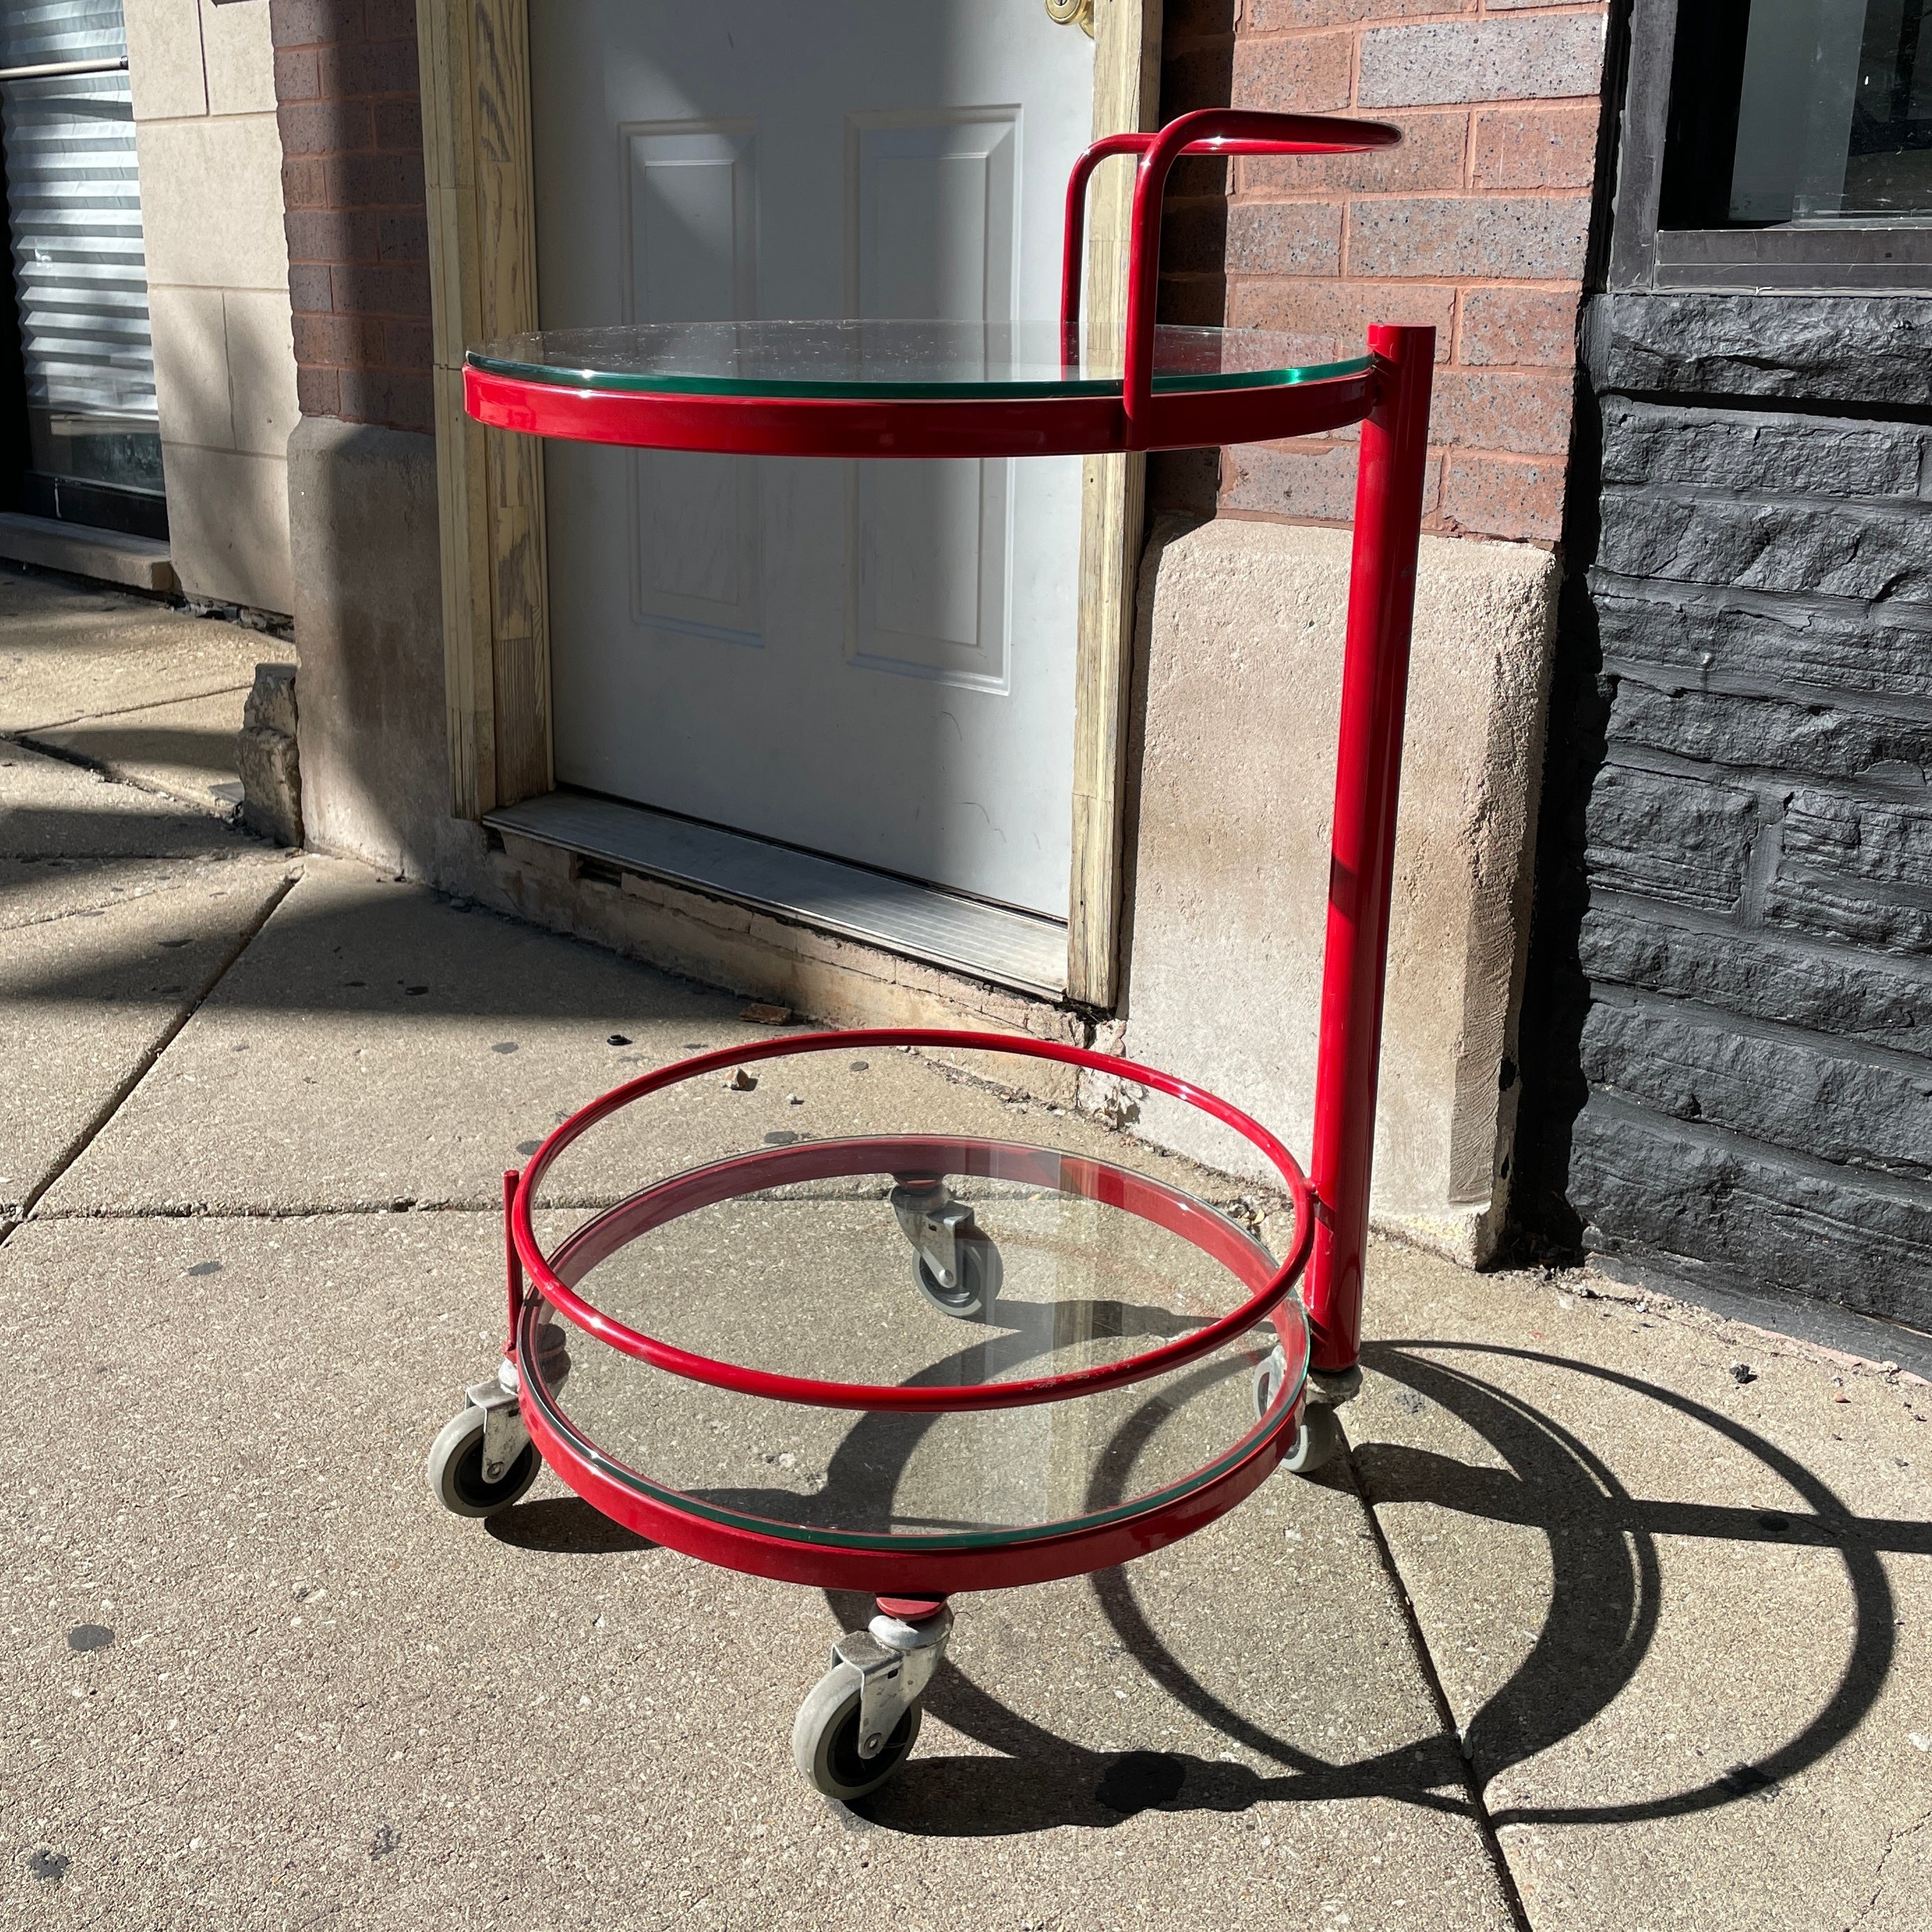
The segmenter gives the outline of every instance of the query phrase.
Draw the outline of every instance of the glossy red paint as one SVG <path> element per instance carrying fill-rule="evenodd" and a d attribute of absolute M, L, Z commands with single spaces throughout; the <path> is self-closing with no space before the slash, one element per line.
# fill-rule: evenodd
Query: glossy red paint
<path fill-rule="evenodd" d="M 1359 1355 L 1363 1282 L 1404 722 L 1435 339 L 1432 328 L 1376 326 L 1369 333 L 1379 370 L 1376 406 L 1362 427 L 1344 663 L 1311 1170 L 1322 1211 L 1305 1299 L 1314 1333 L 1314 1366 L 1331 1372 L 1352 1367 Z"/>
<path fill-rule="evenodd" d="M 533 1156 L 507 1209 L 511 1239 L 538 1292 L 580 1328 L 617 1351 L 673 1373 L 740 1394 L 808 1406 L 867 1412 L 950 1412 L 1030 1406 L 1120 1387 L 1181 1366 L 1218 1348 L 1274 1312 L 1300 1276 L 1315 1235 L 1312 1198 L 1298 1164 L 1274 1136 L 1237 1108 L 1171 1076 L 1108 1054 L 1022 1036 L 930 1029 L 885 1029 L 778 1037 L 708 1053 L 638 1077 L 562 1122 Z M 1147 1219 L 1195 1244 L 1228 1268 L 1250 1291 L 1246 1300 L 1217 1320 L 1143 1354 L 1064 1374 L 961 1387 L 848 1384 L 771 1372 L 696 1354 L 644 1334 L 599 1310 L 577 1292 L 575 1283 L 620 1246 L 677 1216 L 757 1190 L 859 1173 L 927 1172 L 1016 1179 L 1099 1201 Z M 1225 1217 L 1161 1183 L 1124 1169 L 1047 1150 L 941 1136 L 800 1142 L 720 1161 L 642 1190 L 575 1230 L 551 1256 L 536 1241 L 530 1215 L 542 1178 L 564 1149 L 591 1127 L 635 1100 L 674 1086 L 774 1057 L 908 1046 L 1000 1053 L 1066 1064 L 1150 1088 L 1195 1105 L 1252 1142 L 1274 1165 L 1294 1208 L 1294 1238 L 1279 1265 Z"/>
<path fill-rule="evenodd" d="M 524 1420 L 545 1462 L 568 1486 L 604 1516 L 646 1538 L 700 1560 L 746 1573 L 822 1588 L 862 1591 L 878 1597 L 941 1599 L 963 1593 L 1056 1580 L 1112 1567 L 1168 1546 L 1211 1522 L 1243 1501 L 1271 1473 L 1294 1438 L 1304 1402 L 1300 1389 L 1227 1468 L 1189 1494 L 1084 1528 L 976 1546 L 950 1538 L 951 1547 L 854 1548 L 760 1532 L 700 1512 L 674 1492 L 647 1492 L 623 1479 L 620 1465 L 574 1435 L 537 1382 L 530 1383 L 520 1408 Z M 533 1356 L 542 1301 L 533 1296 L 526 1305 L 518 1344 Z M 1306 1331 L 1292 1304 L 1277 1312 L 1276 1325 L 1286 1346 Z M 1289 1387 L 1297 1387 L 1300 1371 L 1292 1364 Z"/>
<path fill-rule="evenodd" d="M 512 1355 L 524 1298 L 524 1275 L 514 1241 L 512 1210 L 520 1176 L 518 1170 L 508 1170 L 502 1175 L 506 1276 L 507 1316 L 506 1355 Z"/>
<path fill-rule="evenodd" d="M 1356 152 L 1398 145 L 1402 136 L 1393 125 L 1339 118 L 1229 109 L 1207 109 L 1178 117 L 1158 132 L 1130 132 L 1103 137 L 1093 143 L 1076 161 L 1069 178 L 1064 218 L 1060 318 L 1064 354 L 1070 366 L 1079 360 L 1079 310 L 1086 202 L 1091 175 L 1102 160 L 1124 154 L 1138 157 L 1130 231 L 1130 290 L 1157 280 L 1160 212 L 1166 176 L 1174 160 L 1184 156 L 1307 155 Z M 1138 309 L 1130 299 L 1127 323 L 1127 366 L 1132 366 L 1139 340 L 1145 340 L 1150 360 L 1155 308 L 1145 289 Z"/>
<path fill-rule="evenodd" d="M 715 396 L 581 388 L 525 381 L 467 367 L 464 372 L 466 411 L 487 426 L 577 442 L 748 454 L 877 458 L 1028 457 L 1090 453 L 1127 448 L 1180 448 L 1321 434 L 1360 420 L 1370 405 L 1372 379 L 1364 373 L 1315 382 L 1160 394 L 1144 412 L 1136 441 L 1118 394 L 967 401 Z"/>
<path fill-rule="evenodd" d="M 1077 320 L 1085 195 L 1094 166 L 1112 154 L 1136 156 L 1123 380 L 1118 394 L 964 401 L 694 396 L 564 389 L 465 370 L 465 404 L 478 420 L 505 428 L 579 440 L 733 453 L 842 457 L 1022 456 L 1210 446 L 1315 434 L 1362 422 L 1324 970 L 1311 1183 L 1273 1135 L 1212 1095 L 1154 1070 L 1054 1042 L 925 1028 L 778 1038 L 704 1056 L 629 1082 L 574 1115 L 543 1144 L 506 1198 L 512 1347 L 529 1348 L 546 1299 L 612 1346 L 675 1372 L 753 1395 L 838 1407 L 944 1410 L 1058 1400 L 1154 1374 L 1203 1354 L 1264 1314 L 1282 1339 L 1294 1394 L 1211 1479 L 1188 1494 L 1078 1529 L 965 1548 L 845 1547 L 761 1532 L 630 1474 L 577 1435 L 536 1378 L 526 1377 L 524 1417 L 545 1460 L 596 1508 L 643 1535 L 705 1560 L 784 1580 L 936 1602 L 950 1594 L 1083 1574 L 1162 1546 L 1211 1521 L 1253 1490 L 1278 1461 L 1300 1418 L 1302 1365 L 1346 1370 L 1358 1356 L 1401 751 L 1432 374 L 1432 330 L 1376 327 L 1367 373 L 1304 384 L 1155 394 L 1152 377 L 1161 201 L 1172 164 L 1184 154 L 1346 152 L 1392 145 L 1400 136 L 1381 124 L 1209 109 L 1150 134 L 1117 136 L 1090 148 L 1070 180 L 1063 260 L 1062 326 Z M 1011 1052 L 1120 1076 L 1202 1108 L 1260 1148 L 1282 1177 L 1295 1207 L 1292 1252 L 1264 1280 L 1232 1244 L 1225 1258 L 1252 1293 L 1244 1306 L 1207 1330 L 1122 1364 L 1026 1383 L 932 1390 L 814 1383 L 692 1357 L 612 1322 L 577 1295 L 570 1278 L 604 1241 L 626 1238 L 676 1201 L 676 1184 L 643 1192 L 576 1233 L 551 1262 L 537 1247 L 530 1216 L 535 1187 L 564 1147 L 620 1107 L 675 1082 L 791 1052 L 901 1045 Z M 1213 1252 L 1227 1238 L 1150 1183 L 1118 1188 L 1122 1204 L 1160 1218 Z M 922 1151 L 938 1172 L 971 1171 L 969 1144 L 934 1136 Z M 703 1186 L 738 1187 L 746 1176 L 742 1160 L 704 1171 Z M 1306 1265 L 1307 1322 L 1287 1292 Z M 1121 1171 L 1089 1163 L 1096 1189 Z M 762 1177 L 782 1168 L 752 1155 Z"/>

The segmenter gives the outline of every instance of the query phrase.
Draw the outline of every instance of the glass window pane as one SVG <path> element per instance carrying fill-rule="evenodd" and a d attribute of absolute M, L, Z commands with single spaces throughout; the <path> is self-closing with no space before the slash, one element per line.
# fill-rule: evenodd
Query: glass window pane
<path fill-rule="evenodd" d="M 4 119 L 8 212 L 26 389 L 32 469 L 59 478 L 159 493 L 162 480 L 133 119 L 125 70 L 13 80 L 0 86 L 0 119 Z M 120 0 L 31 0 L 0 8 L 0 66 L 6 68 L 118 58 L 126 52 Z"/>
<path fill-rule="evenodd" d="M 1932 218 L 1932 21 L 1925 21 L 1928 0 L 1751 0 L 1729 212 L 1734 221 L 1825 224 L 1846 220 L 1922 221 Z"/>

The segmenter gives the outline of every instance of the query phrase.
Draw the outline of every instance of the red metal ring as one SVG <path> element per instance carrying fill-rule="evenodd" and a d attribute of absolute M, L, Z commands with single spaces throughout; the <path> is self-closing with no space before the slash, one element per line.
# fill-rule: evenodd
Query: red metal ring
<path fill-rule="evenodd" d="M 1270 383 L 1211 390 L 1156 392 L 1134 421 L 1126 414 L 1123 392 L 974 400 L 705 394 L 581 388 L 506 376 L 467 364 L 463 372 L 465 412 L 485 426 L 575 442 L 733 454 L 871 458 L 1005 458 L 1201 447 L 1324 434 L 1362 420 L 1373 404 L 1373 377 L 1366 371 L 1294 383 Z"/>
<path fill-rule="evenodd" d="M 877 1029 L 788 1036 L 718 1050 L 640 1076 L 602 1096 L 555 1128 L 525 1168 L 508 1210 L 511 1236 L 540 1294 L 600 1340 L 671 1373 L 741 1394 L 807 1406 L 869 1411 L 957 1412 L 1033 1406 L 1117 1388 L 1178 1367 L 1209 1353 L 1269 1316 L 1286 1298 L 1305 1265 L 1315 1233 L 1310 1184 L 1287 1149 L 1261 1124 L 1217 1096 L 1156 1070 L 1089 1050 L 1016 1036 L 931 1029 Z M 1114 1076 L 1192 1104 L 1242 1136 L 1264 1154 L 1282 1178 L 1293 1205 L 1294 1238 L 1281 1264 L 1239 1307 L 1200 1329 L 1139 1355 L 1058 1376 L 951 1388 L 834 1383 L 759 1370 L 695 1354 L 644 1335 L 597 1310 L 563 1280 L 537 1242 L 530 1217 L 536 1188 L 550 1164 L 578 1136 L 633 1101 L 683 1082 L 760 1060 L 797 1054 L 899 1046 L 1012 1053 Z M 745 1162 L 803 1176 L 839 1143 L 809 1143 L 717 1164 L 701 1175 L 742 1170 Z M 648 1201 L 656 1190 L 646 1190 L 571 1237 L 558 1258 L 625 1209 Z M 1202 1207 L 1201 1232 L 1214 1226 L 1238 1234 L 1225 1220 Z M 1149 1194 L 1180 1199 L 1178 1192 L 1138 1176 Z M 1189 1228 L 1168 1221 L 1171 1229 L 1215 1253 Z M 927 1136 L 958 1146 L 958 1137 Z M 1235 1273 L 1226 1253 L 1215 1254 Z"/>
<path fill-rule="evenodd" d="M 694 1509 L 695 1500 L 646 1480 L 575 1436 L 538 1377 L 526 1379 L 521 1417 L 544 1461 L 574 1491 L 608 1519 L 672 1550 L 734 1570 L 811 1586 L 905 1597 L 939 1597 L 1056 1580 L 1112 1567 L 1166 1546 L 1200 1529 L 1238 1505 L 1270 1474 L 1293 1440 L 1305 1408 L 1308 1331 L 1298 1304 L 1276 1308 L 1273 1324 L 1292 1356 L 1271 1426 L 1258 1428 L 1214 1475 L 1180 1495 L 1121 1506 L 1102 1520 L 990 1544 L 964 1534 L 868 1538 L 864 1545 L 772 1534 Z M 524 1328 L 532 1329 L 541 1312 L 535 1300 L 525 1304 Z"/>

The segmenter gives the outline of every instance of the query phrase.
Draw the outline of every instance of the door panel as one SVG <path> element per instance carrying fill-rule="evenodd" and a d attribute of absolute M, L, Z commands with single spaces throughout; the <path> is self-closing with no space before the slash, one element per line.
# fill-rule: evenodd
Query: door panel
<path fill-rule="evenodd" d="M 854 237 L 852 313 L 868 316 L 1012 322 L 1013 314 L 1018 111 L 974 118 L 936 110 L 924 116 L 855 116 L 848 148 L 848 236 Z M 856 664 L 1006 692 L 1010 463 L 937 460 L 908 464 L 855 464 L 860 569 L 852 597 L 848 658 Z"/>
<path fill-rule="evenodd" d="M 748 124 L 686 122 L 626 126 L 626 320 L 667 322 L 756 316 L 755 136 Z M 632 614 L 635 623 L 742 644 L 761 643 L 760 506 L 757 464 L 747 460 L 683 452 L 637 452 L 633 459 Z"/>
<path fill-rule="evenodd" d="M 635 453 L 558 445 L 546 457 L 556 763 L 560 781 L 1064 917 L 1068 885 L 1079 495 L 1078 462 L 853 464 Z M 838 5 L 788 0 L 547 0 L 531 16 L 541 320 L 547 328 L 726 316 L 1051 315 L 1057 302 L 1060 196 L 1091 120 L 1092 44 L 1028 0 L 841 0 Z"/>

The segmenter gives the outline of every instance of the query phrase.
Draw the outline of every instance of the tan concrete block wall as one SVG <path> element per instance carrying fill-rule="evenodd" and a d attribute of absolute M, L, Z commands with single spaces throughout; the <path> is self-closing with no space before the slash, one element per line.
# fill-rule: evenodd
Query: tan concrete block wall
<path fill-rule="evenodd" d="M 268 0 L 124 0 L 173 563 L 186 595 L 284 613 L 292 610 L 286 442 L 298 413 Z"/>
<path fill-rule="evenodd" d="M 1189 531 L 1172 524 L 1157 532 L 1143 572 L 1140 627 L 1147 697 L 1124 1050 L 1245 1106 L 1304 1154 L 1310 1143 L 1350 533 L 1222 518 Z M 1424 540 L 1418 579 L 1377 1132 L 1374 1208 L 1378 1224 L 1478 1265 L 1492 1252 L 1504 1205 L 1516 1094 L 1514 1066 L 1558 565 L 1548 553 L 1528 545 Z M 1154 1096 L 1142 1103 L 1141 1131 L 1205 1160 L 1196 1118 Z"/>

